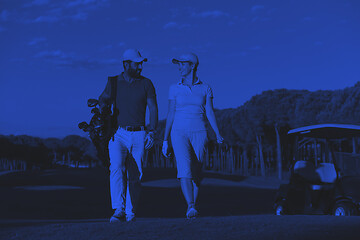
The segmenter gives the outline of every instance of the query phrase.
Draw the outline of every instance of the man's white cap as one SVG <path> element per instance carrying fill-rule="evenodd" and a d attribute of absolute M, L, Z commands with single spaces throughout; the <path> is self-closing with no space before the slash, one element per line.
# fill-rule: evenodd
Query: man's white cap
<path fill-rule="evenodd" d="M 177 58 L 173 58 L 172 61 L 172 63 L 177 64 L 175 63 L 182 62 L 190 62 L 196 65 L 200 64 L 199 63 L 198 56 L 193 53 L 187 53 L 185 54 L 184 54 Z"/>
<path fill-rule="evenodd" d="M 147 62 L 147 58 L 142 57 L 139 51 L 135 49 L 128 49 L 124 52 L 123 57 L 123 61 L 127 61 L 140 62 Z"/>

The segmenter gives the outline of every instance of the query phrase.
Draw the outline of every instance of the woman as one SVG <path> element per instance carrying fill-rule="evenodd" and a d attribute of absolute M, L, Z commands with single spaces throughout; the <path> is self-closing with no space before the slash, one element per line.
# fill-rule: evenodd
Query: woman
<path fill-rule="evenodd" d="M 177 176 L 180 180 L 182 191 L 187 203 L 188 207 L 186 215 L 187 218 L 195 218 L 198 214 L 196 207 L 196 203 L 201 177 L 202 164 L 205 156 L 205 147 L 207 140 L 207 134 L 205 126 L 205 114 L 216 135 L 218 143 L 222 143 L 223 139 L 220 134 L 217 125 L 213 108 L 213 93 L 211 87 L 207 84 L 202 82 L 197 76 L 197 68 L 199 64 L 198 57 L 192 53 L 181 55 L 181 58 L 171 60 L 174 64 L 178 64 L 181 77 L 180 83 L 170 85 L 169 96 L 169 105 L 162 151 L 165 156 L 169 156 L 168 149 L 168 140 L 171 130 L 171 140 L 176 160 L 178 174 Z"/>

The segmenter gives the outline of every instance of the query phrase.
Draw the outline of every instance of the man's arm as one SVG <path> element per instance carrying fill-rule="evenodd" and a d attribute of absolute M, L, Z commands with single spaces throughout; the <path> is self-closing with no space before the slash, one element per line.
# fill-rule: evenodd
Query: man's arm
<path fill-rule="evenodd" d="M 158 107 L 156 97 L 151 97 L 153 98 L 147 98 L 147 104 L 149 109 L 150 117 L 150 130 L 153 131 L 157 128 L 158 124 Z"/>
<path fill-rule="evenodd" d="M 153 84 L 150 79 L 145 79 L 145 83 L 147 100 L 147 105 L 149 109 L 150 117 L 150 131 L 155 131 L 158 125 L 158 107 L 156 97 L 156 92 Z"/>
<path fill-rule="evenodd" d="M 146 136 L 145 141 L 145 149 L 147 150 L 151 148 L 153 146 L 154 142 L 154 132 L 157 127 L 158 123 L 158 108 L 157 104 L 156 97 L 150 97 L 152 98 L 147 98 L 147 104 L 149 108 L 150 118 L 150 127 L 149 132 Z"/>

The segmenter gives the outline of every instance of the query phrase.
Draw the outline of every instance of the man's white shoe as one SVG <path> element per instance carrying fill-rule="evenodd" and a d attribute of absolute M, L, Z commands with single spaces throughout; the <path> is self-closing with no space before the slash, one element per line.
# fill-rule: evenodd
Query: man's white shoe
<path fill-rule="evenodd" d="M 110 221 L 111 223 L 116 222 L 125 221 L 125 212 L 121 210 L 115 210 L 115 212 L 111 218 L 110 217 Z"/>
<path fill-rule="evenodd" d="M 131 214 L 132 215 L 126 215 L 126 221 L 129 222 L 135 221 L 136 217 L 135 219 L 135 215 Z"/>

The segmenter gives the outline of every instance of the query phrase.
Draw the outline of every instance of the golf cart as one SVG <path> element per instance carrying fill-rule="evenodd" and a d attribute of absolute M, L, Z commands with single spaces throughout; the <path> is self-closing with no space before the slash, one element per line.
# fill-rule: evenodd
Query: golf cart
<path fill-rule="evenodd" d="M 360 137 L 360 126 L 355 125 L 335 124 L 319 124 L 293 129 L 288 132 L 289 141 L 293 142 L 291 172 L 288 184 L 282 184 L 279 189 L 275 200 L 274 209 L 276 215 L 293 214 L 331 214 L 337 216 L 344 216 L 359 215 L 360 211 L 360 154 L 357 154 L 357 138 Z"/>

